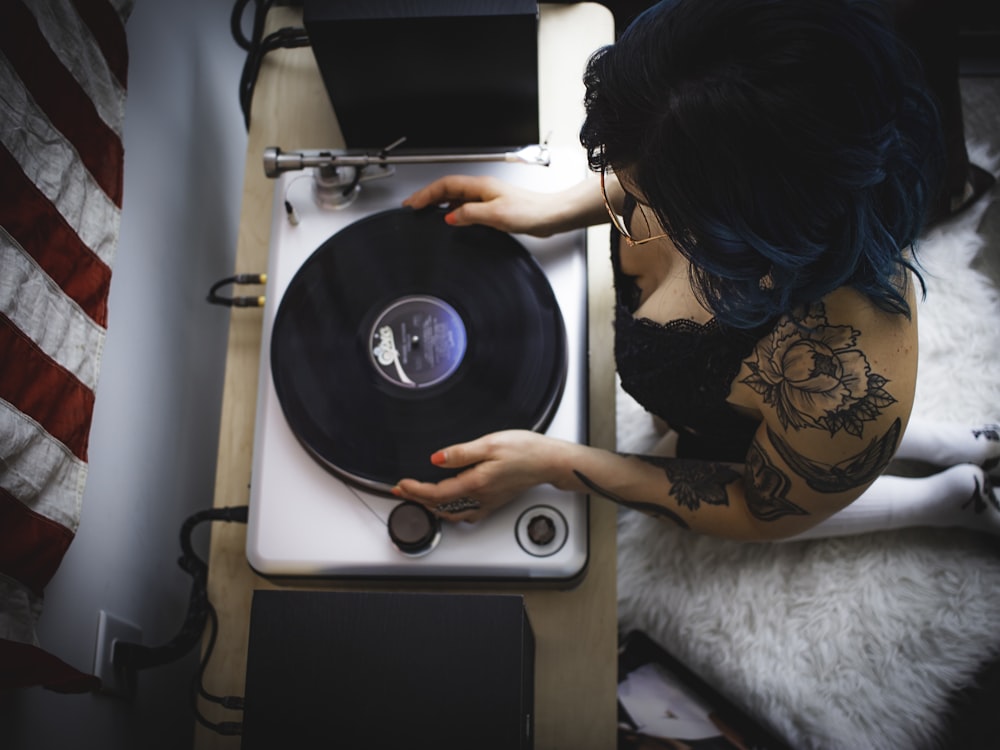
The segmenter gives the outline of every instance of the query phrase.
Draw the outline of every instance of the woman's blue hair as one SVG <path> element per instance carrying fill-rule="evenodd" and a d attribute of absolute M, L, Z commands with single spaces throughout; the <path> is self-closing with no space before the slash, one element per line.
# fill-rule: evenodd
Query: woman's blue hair
<path fill-rule="evenodd" d="M 943 145 L 936 107 L 923 86 L 918 62 L 896 36 L 881 3 L 862 0 L 665 0 L 641 14 L 614 44 L 595 52 L 585 74 L 587 116 L 580 135 L 592 168 L 625 168 L 681 252 L 691 261 L 693 287 L 721 323 L 746 329 L 818 300 L 839 287 L 852 286 L 885 310 L 909 315 L 903 275 L 914 268 L 908 255 L 920 232 L 943 165 Z"/>

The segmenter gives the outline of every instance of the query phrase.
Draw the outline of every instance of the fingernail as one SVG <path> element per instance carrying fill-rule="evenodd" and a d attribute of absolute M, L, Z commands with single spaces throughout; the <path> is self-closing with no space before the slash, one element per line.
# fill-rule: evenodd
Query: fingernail
<path fill-rule="evenodd" d="M 445 451 L 441 450 L 434 453 L 430 458 L 431 463 L 438 465 L 442 465 L 447 461 Z"/>
<path fill-rule="evenodd" d="M 392 494 L 397 497 L 401 497 L 402 495 L 402 491 L 398 486 L 394 486 L 391 490 L 391 494 Z"/>
<path fill-rule="evenodd" d="M 448 212 L 444 217 L 445 222 L 451 225 L 455 225 L 457 220 L 456 221 L 455 212 Z"/>

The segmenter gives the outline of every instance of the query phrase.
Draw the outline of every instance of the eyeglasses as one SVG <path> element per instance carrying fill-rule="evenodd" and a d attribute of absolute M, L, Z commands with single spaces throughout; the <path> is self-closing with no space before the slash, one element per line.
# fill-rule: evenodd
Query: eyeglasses
<path fill-rule="evenodd" d="M 634 239 L 624 225 L 624 219 L 617 214 L 613 209 L 610 203 L 606 190 L 605 179 L 606 169 L 602 168 L 600 174 L 600 184 L 604 203 L 613 225 L 620 234 L 627 245 L 631 247 L 642 245 L 650 242 L 668 237 L 667 233 L 663 233 L 640 239 Z"/>

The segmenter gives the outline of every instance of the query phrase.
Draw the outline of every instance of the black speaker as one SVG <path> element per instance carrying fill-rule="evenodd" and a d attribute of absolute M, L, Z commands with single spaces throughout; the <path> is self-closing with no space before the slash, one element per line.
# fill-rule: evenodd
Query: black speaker
<path fill-rule="evenodd" d="M 241 749 L 248 750 L 287 748 L 363 748 L 371 750 L 425 747 L 440 750 L 508 750 L 533 748 L 534 639 L 521 595 L 285 591 L 257 590 L 252 598 Z"/>
<path fill-rule="evenodd" d="M 348 150 L 380 149 L 405 136 L 407 140 L 400 150 L 486 149 L 497 150 L 538 143 L 538 61 L 537 44 L 538 4 L 532 0 L 304 0 L 303 21 L 326 88 L 331 98 Z"/>

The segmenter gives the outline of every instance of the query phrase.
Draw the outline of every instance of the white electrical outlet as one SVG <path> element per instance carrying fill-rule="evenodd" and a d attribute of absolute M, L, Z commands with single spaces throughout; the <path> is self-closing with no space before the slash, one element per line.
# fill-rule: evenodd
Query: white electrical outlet
<path fill-rule="evenodd" d="M 94 674 L 101 680 L 101 692 L 121 696 L 128 696 L 130 692 L 122 676 L 116 673 L 112 660 L 115 641 L 141 643 L 142 631 L 140 627 L 106 611 L 100 609 L 94 660 Z"/>

